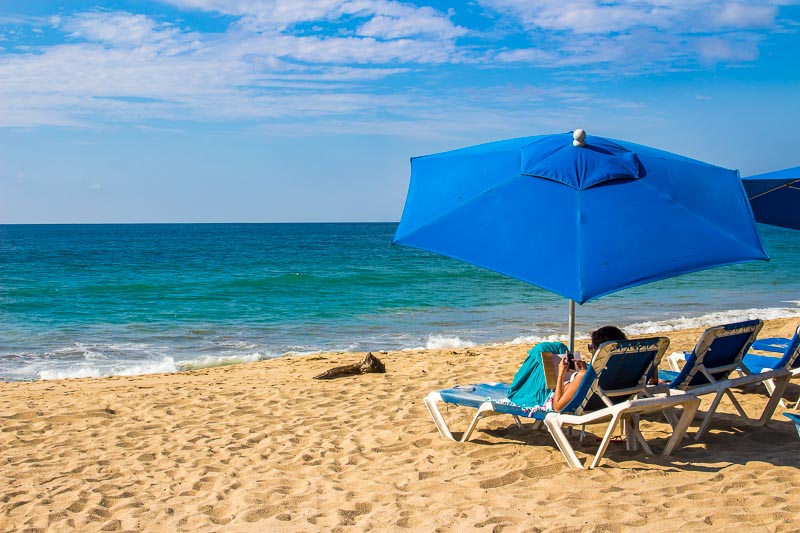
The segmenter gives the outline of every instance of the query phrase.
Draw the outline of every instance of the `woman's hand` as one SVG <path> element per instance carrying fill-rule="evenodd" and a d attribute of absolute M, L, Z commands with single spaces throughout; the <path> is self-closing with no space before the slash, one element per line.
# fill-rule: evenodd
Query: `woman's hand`
<path fill-rule="evenodd" d="M 575 360 L 575 373 L 571 382 L 567 384 L 563 384 L 563 377 L 568 369 L 568 359 L 564 357 L 558 367 L 558 379 L 553 397 L 553 410 L 560 411 L 565 408 L 573 397 L 580 386 L 583 377 L 587 369 L 587 363 L 581 360 Z"/>
<path fill-rule="evenodd" d="M 559 366 L 558 364 L 558 369 L 557 374 L 560 382 L 565 374 L 569 371 L 569 362 L 566 354 L 561 360 Z"/>

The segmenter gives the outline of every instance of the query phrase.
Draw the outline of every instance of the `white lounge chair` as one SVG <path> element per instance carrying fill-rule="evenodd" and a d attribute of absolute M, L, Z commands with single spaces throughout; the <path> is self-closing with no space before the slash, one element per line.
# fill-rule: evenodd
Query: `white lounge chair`
<path fill-rule="evenodd" d="M 536 427 L 543 421 L 570 467 L 584 468 L 564 432 L 564 427 L 589 424 L 608 420 L 608 425 L 597 452 L 588 468 L 593 468 L 598 465 L 605 452 L 617 423 L 624 421 L 628 438 L 628 449 L 635 450 L 638 443 L 651 455 L 651 450 L 638 427 L 639 415 L 667 410 L 679 406 L 683 406 L 683 414 L 674 426 L 672 434 L 661 455 L 669 455 L 680 442 L 699 405 L 700 401 L 692 395 L 649 397 L 646 385 L 647 379 L 655 370 L 669 343 L 667 337 L 608 342 L 601 345 L 593 356 L 573 398 L 560 413 L 526 409 L 504 402 L 509 386 L 500 382 L 450 388 L 429 393 L 424 400 L 441 435 L 451 441 L 455 439 L 438 406 L 440 402 L 478 409 L 476 415 L 460 439 L 463 443 L 470 437 L 479 420 L 487 416 L 504 414 L 512 415 L 519 425 L 521 418 L 534 418 Z"/>
<path fill-rule="evenodd" d="M 742 374 L 758 374 L 770 372 L 784 368 L 789 371 L 791 379 L 800 375 L 800 326 L 799 324 L 792 339 L 769 338 L 756 340 L 753 344 L 752 350 L 769 351 L 782 354 L 780 357 L 773 357 L 748 353 L 743 357 L 741 370 Z M 775 394 L 776 384 L 774 379 L 768 378 L 763 381 L 769 395 Z M 800 408 L 800 397 L 793 406 L 794 410 Z M 788 408 L 782 397 L 779 401 L 781 406 Z"/>
<path fill-rule="evenodd" d="M 671 395 L 689 392 L 697 396 L 715 394 L 713 399 L 694 438 L 698 441 L 707 430 L 719 404 L 723 396 L 728 396 L 738 413 L 745 419 L 749 418 L 734 395 L 732 389 L 772 379 L 775 383 L 775 390 L 755 425 L 763 425 L 769 421 L 788 383 L 789 373 L 787 369 L 778 369 L 763 373 L 735 377 L 734 372 L 741 367 L 743 356 L 750 348 L 764 323 L 759 320 L 751 320 L 737 323 L 713 327 L 704 331 L 693 351 L 687 354 L 679 352 L 681 358 L 686 360 L 680 371 L 659 371 L 659 379 L 669 382 L 652 388 L 654 393 L 666 393 Z M 668 358 L 671 364 L 679 355 L 673 354 Z"/>

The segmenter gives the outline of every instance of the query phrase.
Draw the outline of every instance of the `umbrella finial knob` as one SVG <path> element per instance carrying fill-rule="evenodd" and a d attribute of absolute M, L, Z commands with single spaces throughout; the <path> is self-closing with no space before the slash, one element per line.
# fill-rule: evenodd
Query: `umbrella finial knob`
<path fill-rule="evenodd" d="M 586 134 L 585 130 L 581 129 L 576 129 L 573 133 L 573 146 L 578 147 L 584 147 L 585 145 Z"/>

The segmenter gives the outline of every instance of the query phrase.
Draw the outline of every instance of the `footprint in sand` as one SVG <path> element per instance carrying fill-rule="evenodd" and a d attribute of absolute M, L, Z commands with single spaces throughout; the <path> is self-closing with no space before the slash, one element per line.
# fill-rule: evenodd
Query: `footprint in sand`
<path fill-rule="evenodd" d="M 522 474 L 530 478 L 542 478 L 554 475 L 565 469 L 565 465 L 561 463 L 555 463 L 547 465 L 527 468 L 522 471 Z"/>
<path fill-rule="evenodd" d="M 477 529 L 481 529 L 487 526 L 491 525 L 495 525 L 492 531 L 502 531 L 504 522 L 507 525 L 516 523 L 516 519 L 509 517 L 491 517 L 481 522 L 475 523 L 474 526 Z"/>
<path fill-rule="evenodd" d="M 340 525 L 345 526 L 352 526 L 356 524 L 356 518 L 361 515 L 368 514 L 371 510 L 371 505 L 367 503 L 357 503 L 354 509 L 351 510 L 339 509 Z"/>
<path fill-rule="evenodd" d="M 282 506 L 268 506 L 266 507 L 261 507 L 247 512 L 243 517 L 244 521 L 249 523 L 261 521 L 271 517 L 275 515 L 282 510 Z"/>
<path fill-rule="evenodd" d="M 489 489 L 501 487 L 515 482 L 520 479 L 521 475 L 519 472 L 510 472 L 502 476 L 482 481 L 479 485 L 481 489 Z"/>

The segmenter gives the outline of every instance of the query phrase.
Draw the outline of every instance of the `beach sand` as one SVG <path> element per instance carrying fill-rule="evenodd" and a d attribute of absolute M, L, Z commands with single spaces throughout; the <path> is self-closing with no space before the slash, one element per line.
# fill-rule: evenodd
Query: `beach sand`
<path fill-rule="evenodd" d="M 800 526 L 800 440 L 779 406 L 769 427 L 744 427 L 725 398 L 709 434 L 699 443 L 687 440 L 673 457 L 649 456 L 613 444 L 597 470 L 569 469 L 546 430 L 517 429 L 510 416 L 485 419 L 467 444 L 441 439 L 421 399 L 433 389 L 480 381 L 509 381 L 531 346 L 519 345 L 424 351 L 377 353 L 388 372 L 320 381 L 311 378 L 332 367 L 359 361 L 364 354 L 346 353 L 281 358 L 262 362 L 174 374 L 0 384 L 0 531 L 339 531 L 343 530 L 538 531 L 797 530 Z M 643 430 L 657 452 L 669 435 L 663 417 L 643 420 Z M 701 329 L 669 332 L 670 351 L 692 348 Z M 762 386 L 740 396 L 747 412 L 758 413 L 767 400 Z M 795 319 L 769 321 L 760 336 L 791 336 Z M 447 414 L 464 428 L 471 412 L 452 407 Z M 576 448 L 583 460 L 595 447 L 594 439 Z M 792 398 L 800 395 L 800 385 L 794 382 L 787 392 Z"/>

